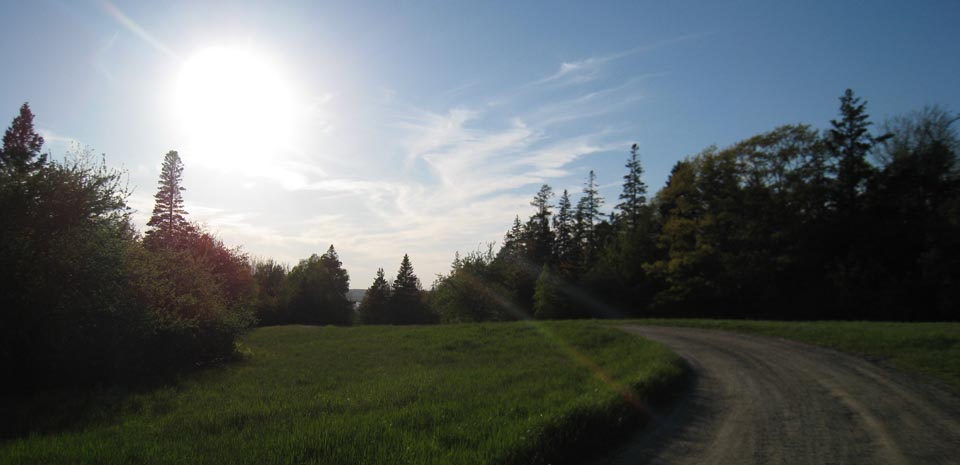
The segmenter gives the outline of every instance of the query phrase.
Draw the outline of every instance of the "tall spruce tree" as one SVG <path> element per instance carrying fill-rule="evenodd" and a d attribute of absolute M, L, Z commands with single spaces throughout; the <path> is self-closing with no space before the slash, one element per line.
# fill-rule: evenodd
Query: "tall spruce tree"
<path fill-rule="evenodd" d="M 577 248 L 574 236 L 575 222 L 568 191 L 564 190 L 558 203 L 557 212 L 553 219 L 555 236 L 553 251 L 553 256 L 556 263 L 558 272 L 563 275 L 570 271 L 576 260 Z"/>
<path fill-rule="evenodd" d="M 535 207 L 535 213 L 531 216 L 526 228 L 529 241 L 527 257 L 532 264 L 540 266 L 550 261 L 554 238 L 550 225 L 551 208 L 550 199 L 553 195 L 552 188 L 544 183 L 529 205 Z"/>
<path fill-rule="evenodd" d="M 0 169 L 10 172 L 23 173 L 35 171 L 45 164 L 47 156 L 41 152 L 44 141 L 43 137 L 35 131 L 33 123 L 34 116 L 31 111 L 28 103 L 24 103 L 21 107 L 18 116 L 14 118 L 10 126 L 4 134 L 2 151 L 0 151 Z"/>
<path fill-rule="evenodd" d="M 828 149 L 835 162 L 836 178 L 835 200 L 838 213 L 845 215 L 856 209 L 858 197 L 863 193 L 870 178 L 875 171 L 866 159 L 868 154 L 876 143 L 882 142 L 891 136 L 887 135 L 876 138 L 867 130 L 872 123 L 868 121 L 869 117 L 865 110 L 866 102 L 861 103 L 859 98 L 855 96 L 850 88 L 840 98 L 840 120 L 831 120 L 832 128 L 828 130 L 825 142 Z"/>
<path fill-rule="evenodd" d="M 414 272 L 409 256 L 405 253 L 393 285 L 393 289 L 390 302 L 392 310 L 390 323 L 399 324 L 414 324 L 427 322 L 425 316 L 420 294 L 421 284 L 419 279 Z"/>
<path fill-rule="evenodd" d="M 596 230 L 596 225 L 603 219 L 600 210 L 603 200 L 598 191 L 595 172 L 591 170 L 581 196 L 578 201 L 574 217 L 575 223 L 574 236 L 579 252 L 579 264 L 584 269 L 588 268 L 592 263 L 596 255 L 596 249 L 598 245 Z"/>
<path fill-rule="evenodd" d="M 385 274 L 383 268 L 378 268 L 376 276 L 372 284 L 368 289 L 359 307 L 359 313 L 361 321 L 365 324 L 384 324 L 389 323 L 390 312 L 391 289 L 389 284 L 385 278 Z"/>
<path fill-rule="evenodd" d="M 155 206 L 150 219 L 147 224 L 148 228 L 145 235 L 145 244 L 151 248 L 167 248 L 179 246 L 189 235 L 194 229 L 185 218 L 186 214 L 182 193 L 186 189 L 181 185 L 182 179 L 183 165 L 177 151 L 171 150 L 165 155 L 158 184 L 158 190 L 155 196 Z"/>
<path fill-rule="evenodd" d="M 637 228 L 642 213 L 642 209 L 646 203 L 647 186 L 642 180 L 643 169 L 639 157 L 637 144 L 632 144 L 630 156 L 626 165 L 628 171 L 624 178 L 623 188 L 619 198 L 621 202 L 615 207 L 620 211 L 616 218 L 618 225 L 625 230 L 631 231 Z"/>

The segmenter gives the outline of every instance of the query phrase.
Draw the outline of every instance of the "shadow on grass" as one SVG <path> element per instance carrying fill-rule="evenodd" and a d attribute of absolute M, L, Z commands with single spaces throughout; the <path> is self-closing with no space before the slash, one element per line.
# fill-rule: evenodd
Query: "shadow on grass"
<path fill-rule="evenodd" d="M 173 408 L 162 401 L 151 401 L 149 407 L 139 400 L 145 395 L 160 389 L 179 390 L 184 381 L 204 373 L 213 373 L 227 366 L 243 363 L 248 359 L 244 354 L 239 353 L 234 356 L 214 363 L 208 363 L 175 372 L 161 372 L 147 379 L 97 386 L 51 388 L 19 393 L 0 393 L 0 442 L 33 435 L 43 435 L 81 429 L 86 427 L 107 424 L 125 413 L 138 412 L 148 408 L 155 414 L 162 414 Z"/>

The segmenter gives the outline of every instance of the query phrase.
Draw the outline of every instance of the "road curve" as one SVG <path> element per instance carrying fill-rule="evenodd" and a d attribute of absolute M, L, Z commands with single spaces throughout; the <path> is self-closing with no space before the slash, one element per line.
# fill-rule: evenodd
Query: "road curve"
<path fill-rule="evenodd" d="M 695 376 L 691 392 L 669 412 L 659 417 L 627 445 L 596 463 L 610 464 L 960 464 L 960 398 L 955 393 L 851 355 L 786 340 L 720 331 L 683 328 L 628 326 L 625 330 L 665 344 L 689 362 Z"/>

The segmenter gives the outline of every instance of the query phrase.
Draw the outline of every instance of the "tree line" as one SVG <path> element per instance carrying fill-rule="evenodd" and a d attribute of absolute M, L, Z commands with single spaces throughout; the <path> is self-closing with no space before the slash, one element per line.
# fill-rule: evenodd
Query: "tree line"
<path fill-rule="evenodd" d="M 802 319 L 957 320 L 960 303 L 960 173 L 956 116 L 936 106 L 888 120 L 874 134 L 864 103 L 849 90 L 840 98 L 840 114 L 824 132 L 802 124 L 782 126 L 724 148 L 710 147 L 675 164 L 664 187 L 649 198 L 638 145 L 630 148 L 621 192 L 608 215 L 592 170 L 577 198 L 565 190 L 558 197 L 549 185 L 542 185 L 531 201 L 533 212 L 525 221 L 517 215 L 498 250 L 493 245 L 455 258 L 450 270 L 424 291 L 407 254 L 391 283 L 381 267 L 357 309 L 347 299 L 350 278 L 333 246 L 289 268 L 272 260 L 251 260 L 240 248 L 228 248 L 213 233 L 186 218 L 182 182 L 183 165 L 176 151 L 165 154 L 152 213 L 143 235 L 133 226 L 122 174 L 82 149 L 65 161 L 50 160 L 26 103 L 4 135 L 0 163 L 0 360 L 9 372 L 3 391 L 148 380 L 232 357 L 242 331 L 258 324 L 420 324 L 507 320 L 652 316 Z"/>
<path fill-rule="evenodd" d="M 936 106 L 886 121 L 875 134 L 864 103 L 848 89 L 841 97 L 839 116 L 822 132 L 802 124 L 782 126 L 724 148 L 710 147 L 675 164 L 664 187 L 649 200 L 637 144 L 630 151 L 620 195 L 609 216 L 600 212 L 603 204 L 592 170 L 575 205 L 565 190 L 554 205 L 552 187 L 543 184 L 532 200 L 533 214 L 524 222 L 518 215 L 496 254 L 492 247 L 455 258 L 450 272 L 436 281 L 429 299 L 442 321 L 477 321 L 533 318 L 633 317 L 637 316 L 796 319 L 957 320 L 960 306 L 960 167 L 957 163 L 956 116 Z"/>

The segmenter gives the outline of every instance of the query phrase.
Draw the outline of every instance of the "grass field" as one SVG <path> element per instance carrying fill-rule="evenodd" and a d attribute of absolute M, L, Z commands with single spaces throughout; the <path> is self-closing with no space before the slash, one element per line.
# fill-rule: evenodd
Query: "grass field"
<path fill-rule="evenodd" d="M 189 376 L 171 386 L 123 396 L 111 395 L 116 402 L 109 415 L 100 414 L 60 430 L 0 442 L 0 463 L 179 464 L 521 464 L 569 462 L 627 432 L 644 418 L 640 402 L 675 391 L 683 379 L 684 363 L 662 346 L 592 322 L 530 324 L 526 323 L 461 325 L 417 328 L 377 327 L 275 327 L 256 330 L 243 341 L 244 360 Z"/>
<path fill-rule="evenodd" d="M 823 321 L 803 322 L 753 321 L 739 320 L 650 319 L 630 321 L 634 323 L 723 329 L 785 338 L 836 349 L 886 363 L 905 371 L 935 378 L 960 392 L 960 323 L 919 323 Z"/>

